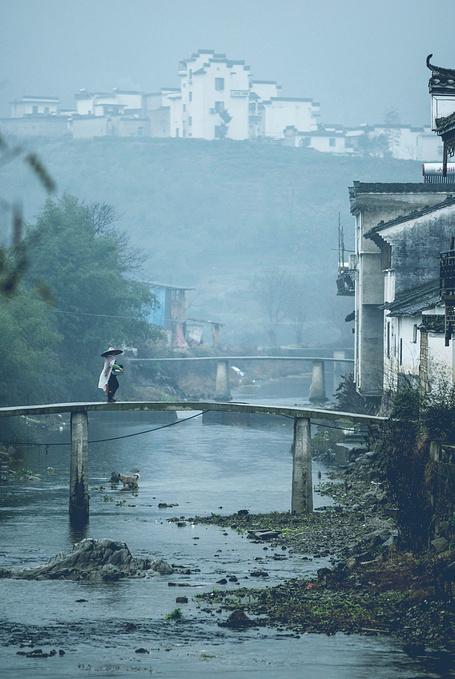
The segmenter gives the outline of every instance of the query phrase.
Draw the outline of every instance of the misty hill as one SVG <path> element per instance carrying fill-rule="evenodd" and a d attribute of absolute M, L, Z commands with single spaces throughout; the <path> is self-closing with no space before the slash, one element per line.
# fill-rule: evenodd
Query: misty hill
<path fill-rule="evenodd" d="M 267 143 L 165 139 L 104 139 L 39 141 L 34 145 L 58 185 L 59 192 L 69 192 L 88 202 L 106 202 L 114 205 L 119 217 L 118 225 L 148 257 L 143 278 L 197 287 L 190 315 L 226 321 L 226 336 L 244 340 L 263 340 L 263 322 L 251 292 L 251 281 L 261 272 L 278 269 L 301 274 L 306 282 L 307 342 L 327 344 L 351 339 L 343 317 L 352 310 L 353 300 L 336 297 L 337 221 L 340 212 L 349 245 L 353 228 L 349 207 L 347 187 L 356 179 L 366 181 L 421 181 L 420 164 L 412 161 L 335 157 L 304 149 L 294 149 Z M 2 195 L 22 197 L 28 219 L 37 213 L 44 199 L 35 178 L 17 163 L 1 170 Z M 280 336 L 281 341 L 293 341 L 290 332 L 284 327 Z"/>

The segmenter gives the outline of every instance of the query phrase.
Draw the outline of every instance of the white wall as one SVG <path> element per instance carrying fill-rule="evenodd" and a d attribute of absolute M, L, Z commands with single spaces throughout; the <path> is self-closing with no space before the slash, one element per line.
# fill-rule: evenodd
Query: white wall
<path fill-rule="evenodd" d="M 267 101 L 271 99 L 279 96 L 279 91 L 281 88 L 276 82 L 272 81 L 256 81 L 252 80 L 250 87 L 251 92 L 257 95 L 261 101 Z"/>
<path fill-rule="evenodd" d="M 75 139 L 86 139 L 105 136 L 134 137 L 150 136 L 150 123 L 149 119 L 129 117 L 111 116 L 83 116 L 74 118 L 71 122 L 71 131 Z"/>
<path fill-rule="evenodd" d="M 31 100 L 27 100 L 27 98 L 22 98 L 24 99 L 12 102 L 11 107 L 11 117 L 21 117 L 31 115 L 54 115 L 58 113 L 58 108 L 59 100 L 47 100 L 44 98 L 40 99 L 38 98 Z"/>
<path fill-rule="evenodd" d="M 312 100 L 308 99 L 297 99 L 275 98 L 268 102 L 264 102 L 264 133 L 266 137 L 270 137 L 276 139 L 280 139 L 284 137 L 284 131 L 287 126 L 294 126 L 299 132 L 311 131 L 317 129 L 317 108 Z"/>
<path fill-rule="evenodd" d="M 248 138 L 249 75 L 247 67 L 224 60 L 217 59 L 212 55 L 202 54 L 192 61 L 187 62 L 185 67 L 181 72 L 181 92 L 182 96 L 183 136 L 196 138 L 215 139 L 218 135 L 217 131 L 226 125 L 226 138 L 241 140 Z M 231 117 L 230 122 L 224 122 L 216 107 L 226 110 Z M 217 82 L 223 82 L 223 89 L 217 89 Z"/>
<path fill-rule="evenodd" d="M 109 134 L 108 120 L 106 117 L 96 116 L 85 116 L 81 117 L 76 117 L 71 120 L 71 130 L 72 134 L 75 139 L 87 139 L 102 136 Z"/>
<path fill-rule="evenodd" d="M 436 124 L 435 122 L 437 118 L 446 117 L 455 112 L 455 95 L 453 96 L 432 95 L 432 129 L 436 129 Z"/>
<path fill-rule="evenodd" d="M 352 149 L 346 146 L 346 139 L 344 135 L 340 135 L 318 134 L 317 132 L 313 134 L 303 135 L 300 138 L 300 146 L 305 146 L 323 153 L 352 153 Z"/>

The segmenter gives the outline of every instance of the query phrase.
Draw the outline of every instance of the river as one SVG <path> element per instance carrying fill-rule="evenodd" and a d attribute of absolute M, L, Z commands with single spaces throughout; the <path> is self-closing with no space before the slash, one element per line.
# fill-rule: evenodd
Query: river
<path fill-rule="evenodd" d="M 224 575 L 235 575 L 242 586 L 266 584 L 249 573 L 259 566 L 269 572 L 268 585 L 285 578 L 313 572 L 324 561 L 315 562 L 290 553 L 287 560 L 273 560 L 273 552 L 232 532 L 211 526 L 187 525 L 181 528 L 167 518 L 215 512 L 288 510 L 290 501 L 291 465 L 289 423 L 263 429 L 203 424 L 201 417 L 153 433 L 90 446 L 91 513 L 87 536 L 126 541 L 134 555 L 156 557 L 188 568 L 189 573 L 105 584 L 88 584 L 66 581 L 40 581 L 0 580 L 1 619 L 0 674 L 4 679 L 144 676 L 235 679 L 262 677 L 285 679 L 410 679 L 451 676 L 438 657 L 409 658 L 392 639 L 351 635 L 294 635 L 279 629 L 232 631 L 217 626 L 217 617 L 201 610 L 191 598 L 196 593 L 211 590 Z M 61 446 L 27 452 L 26 462 L 42 479 L 1 485 L 0 522 L 1 543 L 0 566 L 31 566 L 40 564 L 79 538 L 69 530 L 67 510 L 69 448 Z M 151 426 L 145 413 L 130 421 L 127 416 L 93 415 L 90 419 L 90 436 L 98 438 L 129 434 Z M 141 472 L 140 491 L 136 497 L 111 488 L 105 481 L 113 470 L 125 472 L 134 468 Z M 16 654 L 25 635 L 32 647 L 63 649 L 66 655 L 40 659 L 27 658 Z M 238 400 L 272 399 L 269 385 L 237 393 Z M 167 622 L 164 616 L 176 607 L 175 597 L 187 595 L 191 603 L 182 605 L 183 622 Z M 296 402 L 286 382 L 275 386 L 276 402 Z M 158 509 L 158 502 L 177 503 L 177 508 Z M 327 499 L 316 496 L 315 505 L 327 504 Z M 314 472 L 317 485 L 317 472 L 326 473 L 316 463 Z M 134 653 L 140 647 L 148 649 L 148 654 Z"/>

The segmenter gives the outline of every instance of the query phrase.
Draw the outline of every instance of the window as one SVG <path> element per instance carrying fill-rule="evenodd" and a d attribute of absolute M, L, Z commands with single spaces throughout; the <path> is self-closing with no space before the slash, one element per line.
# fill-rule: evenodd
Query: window
<path fill-rule="evenodd" d="M 192 116 L 189 116 L 188 119 L 188 125 L 191 126 L 192 124 Z"/>
<path fill-rule="evenodd" d="M 37 105 L 33 105 L 32 108 L 32 112 L 33 114 L 37 114 L 38 112 L 38 107 Z"/>
<path fill-rule="evenodd" d="M 399 343 L 399 363 L 400 367 L 402 365 L 403 353 L 403 340 L 404 339 L 400 338 Z"/>
<path fill-rule="evenodd" d="M 331 147 L 335 147 L 336 145 L 336 139 L 334 138 L 329 138 L 329 146 Z"/>
<path fill-rule="evenodd" d="M 223 101 L 215 101 L 215 103 L 214 107 L 216 112 L 219 113 L 223 112 L 225 109 L 225 105 Z"/>
<path fill-rule="evenodd" d="M 413 337 L 412 342 L 416 344 L 417 342 L 418 332 L 418 328 L 417 324 L 414 324 L 413 327 Z"/>
<path fill-rule="evenodd" d="M 224 139 L 226 135 L 227 129 L 226 125 L 221 124 L 223 125 L 219 125 L 215 126 L 214 130 L 214 134 L 216 139 Z"/>
<path fill-rule="evenodd" d="M 186 106 L 184 103 L 183 105 L 182 109 L 183 107 L 183 112 L 186 112 Z"/>
<path fill-rule="evenodd" d="M 188 94 L 189 102 L 192 102 L 192 93 L 191 90 Z"/>
<path fill-rule="evenodd" d="M 219 91 L 223 91 L 225 86 L 225 83 L 224 78 L 217 77 L 219 78 L 215 78 L 215 90 Z"/>
<path fill-rule="evenodd" d="M 387 358 L 390 358 L 390 322 L 387 322 L 386 331 L 386 352 Z"/>

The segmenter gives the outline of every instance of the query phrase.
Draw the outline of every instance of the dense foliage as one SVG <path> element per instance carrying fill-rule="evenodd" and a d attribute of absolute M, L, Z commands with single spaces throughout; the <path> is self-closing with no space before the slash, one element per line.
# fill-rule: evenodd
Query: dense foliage
<path fill-rule="evenodd" d="M 434 384 L 432 390 L 425 394 L 420 393 L 417 386 L 408 385 L 399 390 L 392 403 L 391 420 L 381 431 L 377 442 L 384 454 L 385 468 L 388 484 L 398 509 L 397 521 L 399 527 L 402 547 L 416 550 L 425 549 L 439 521 L 444 520 L 451 521 L 455 506 L 455 487 L 452 479 L 448 477 L 450 466 L 435 462 L 430 455 L 430 442 L 455 443 L 455 388 L 443 381 Z M 441 481 L 444 488 L 444 501 L 441 502 Z"/>
<path fill-rule="evenodd" d="M 153 298 L 148 286 L 132 278 L 141 261 L 129 247 L 127 241 L 113 226 L 114 217 L 111 209 L 104 205 L 85 205 L 72 196 L 65 196 L 59 201 L 46 203 L 35 224 L 29 227 L 24 243 L 28 260 L 28 267 L 18 292 L 10 298 L 0 298 L 1 347 L 4 358 L 0 391 L 0 403 L 6 404 L 70 400 L 100 399 L 97 383 L 102 363 L 100 353 L 110 344 L 124 344 L 136 346 L 152 338 L 154 334 L 146 320 Z M 36 295 L 37 284 L 46 284 L 52 300 L 45 302 Z"/>

